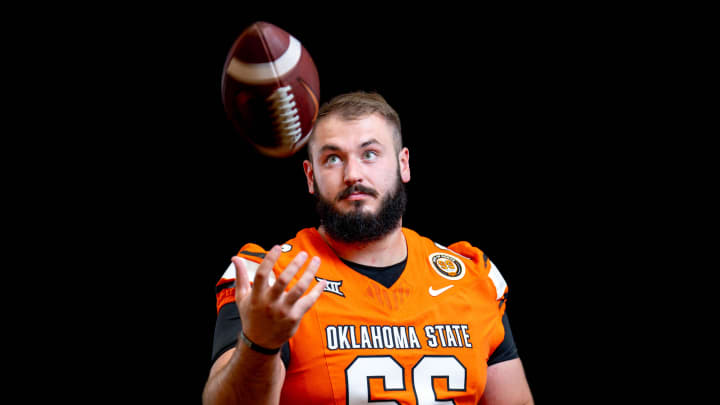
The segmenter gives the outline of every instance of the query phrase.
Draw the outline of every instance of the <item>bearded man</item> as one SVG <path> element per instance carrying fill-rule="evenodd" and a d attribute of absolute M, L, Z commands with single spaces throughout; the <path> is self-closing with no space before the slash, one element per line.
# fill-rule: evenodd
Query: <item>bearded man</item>
<path fill-rule="evenodd" d="M 484 253 L 467 242 L 456 242 L 446 247 L 403 226 L 402 218 L 407 202 L 404 184 L 410 181 L 409 150 L 403 146 L 399 116 L 383 97 L 375 93 L 356 92 L 337 96 L 322 106 L 308 144 L 308 159 L 302 162 L 309 192 L 316 198 L 320 226 L 301 230 L 296 237 L 268 251 L 251 242 L 243 246 L 217 285 L 217 318 L 213 349 L 213 365 L 202 397 L 209 404 L 533 404 L 532 397 L 505 312 L 507 286 L 500 272 Z"/>

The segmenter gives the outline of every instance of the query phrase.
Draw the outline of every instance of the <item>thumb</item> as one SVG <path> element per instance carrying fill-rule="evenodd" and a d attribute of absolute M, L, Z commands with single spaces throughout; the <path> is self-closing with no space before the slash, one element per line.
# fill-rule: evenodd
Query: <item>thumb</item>
<path fill-rule="evenodd" d="M 243 260 L 243 259 L 235 255 L 231 260 L 235 266 L 236 272 L 236 278 L 235 295 L 236 301 L 240 301 L 251 292 L 251 286 L 249 276 Z"/>

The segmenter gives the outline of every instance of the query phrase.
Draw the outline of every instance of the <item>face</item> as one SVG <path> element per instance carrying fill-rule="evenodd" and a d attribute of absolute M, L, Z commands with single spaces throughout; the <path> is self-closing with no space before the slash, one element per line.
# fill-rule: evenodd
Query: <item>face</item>
<path fill-rule="evenodd" d="M 397 211 L 400 197 L 405 198 L 402 184 L 410 181 L 409 152 L 406 147 L 397 152 L 394 141 L 393 128 L 378 114 L 373 114 L 360 119 L 347 121 L 333 115 L 324 118 L 316 126 L 311 147 L 312 162 L 305 160 L 304 167 L 309 191 L 317 197 L 319 213 L 322 207 L 332 215 L 351 216 L 359 220 L 376 218 L 388 215 L 388 210 Z"/>

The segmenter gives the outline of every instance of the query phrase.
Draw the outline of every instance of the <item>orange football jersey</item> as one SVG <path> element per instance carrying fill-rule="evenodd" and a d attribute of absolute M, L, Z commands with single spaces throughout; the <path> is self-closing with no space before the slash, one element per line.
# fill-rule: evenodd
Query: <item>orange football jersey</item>
<path fill-rule="evenodd" d="M 408 248 L 407 264 L 399 279 L 389 288 L 351 269 L 337 257 L 314 228 L 307 228 L 281 247 L 283 252 L 273 270 L 276 277 L 300 251 L 304 251 L 323 260 L 315 278 L 327 280 L 328 284 L 320 298 L 303 318 L 296 333 L 289 341 L 290 355 L 280 404 L 332 404 L 336 405 L 377 404 L 477 404 L 484 392 L 488 358 L 503 340 L 505 331 L 502 322 L 507 285 L 499 272 L 481 251 L 464 241 L 444 247 L 406 228 L 402 229 Z M 256 245 L 247 243 L 238 255 L 246 260 L 248 270 L 253 273 L 267 251 Z M 217 308 L 234 301 L 234 288 L 225 288 L 217 294 Z M 217 285 L 226 284 L 236 278 L 232 265 Z"/>

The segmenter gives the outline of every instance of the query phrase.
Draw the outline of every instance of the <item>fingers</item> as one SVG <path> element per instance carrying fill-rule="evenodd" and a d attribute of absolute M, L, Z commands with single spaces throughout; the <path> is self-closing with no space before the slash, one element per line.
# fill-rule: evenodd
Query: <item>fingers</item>
<path fill-rule="evenodd" d="M 274 246 L 267 254 L 256 270 L 256 273 L 251 291 L 255 297 L 259 297 L 262 293 L 270 287 L 268 282 L 274 266 L 281 253 L 281 250 L 279 246 Z"/>
<path fill-rule="evenodd" d="M 275 283 L 270 290 L 269 293 L 270 298 L 274 300 L 281 296 L 287 286 L 292 280 L 299 269 L 303 266 L 307 259 L 308 255 L 306 252 L 302 251 L 295 256 L 295 257 L 282 273 L 278 277 Z"/>
<path fill-rule="evenodd" d="M 285 302 L 289 305 L 293 305 L 305 292 L 314 278 L 320 265 L 320 257 L 313 257 L 308 267 L 301 277 L 292 289 L 286 294 L 285 298 Z"/>
<path fill-rule="evenodd" d="M 291 316 L 302 317 L 312 306 L 315 303 L 322 293 L 327 284 L 327 281 L 323 280 L 317 283 L 309 293 L 303 297 L 297 300 L 296 304 L 293 309 Z"/>
<path fill-rule="evenodd" d="M 320 257 L 314 257 L 308 262 L 308 253 L 300 252 L 285 266 L 285 259 L 279 266 L 286 267 L 277 276 L 271 287 L 268 283 L 282 250 L 276 245 L 266 255 L 255 271 L 254 283 L 251 287 L 250 275 L 247 271 L 246 261 L 239 257 L 232 258 L 236 268 L 236 298 L 243 323 L 243 329 L 254 342 L 267 347 L 278 347 L 294 334 L 302 318 L 318 299 L 326 286 L 327 282 L 323 280 L 308 291 L 320 266 Z M 307 264 L 307 269 L 297 278 L 298 272 Z"/>
<path fill-rule="evenodd" d="M 236 297 L 239 301 L 248 294 L 253 294 L 253 300 L 257 299 L 266 302 L 272 302 L 276 301 L 287 307 L 294 307 L 296 303 L 303 301 L 298 310 L 303 315 L 319 297 L 327 283 L 323 280 L 315 286 L 306 297 L 303 297 L 313 281 L 321 262 L 320 257 L 313 257 L 304 273 L 290 290 L 285 293 L 285 290 L 295 277 L 297 273 L 305 264 L 309 255 L 304 251 L 297 254 L 277 278 L 272 286 L 268 285 L 268 280 L 281 253 L 281 249 L 275 245 L 266 255 L 264 259 L 258 267 L 251 287 L 249 276 L 242 258 L 234 257 L 232 260 L 236 268 Z M 295 313 L 295 307 L 291 310 Z"/>

